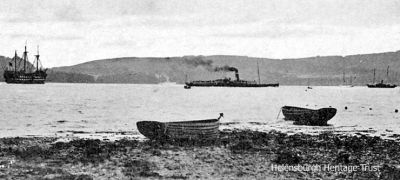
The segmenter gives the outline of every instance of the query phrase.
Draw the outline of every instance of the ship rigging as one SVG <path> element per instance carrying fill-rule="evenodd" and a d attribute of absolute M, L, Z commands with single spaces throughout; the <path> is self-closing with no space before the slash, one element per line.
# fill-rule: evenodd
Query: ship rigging
<path fill-rule="evenodd" d="M 35 60 L 32 65 L 28 60 L 28 54 L 27 49 L 25 44 L 25 50 L 23 54 L 22 58 L 17 56 L 17 51 L 15 51 L 15 54 L 11 62 L 9 62 L 7 67 L 4 71 L 3 75 L 6 83 L 21 84 L 44 84 L 47 76 L 47 72 L 46 74 L 47 69 L 43 69 L 40 61 L 39 48 L 38 46 L 37 49 L 37 55 L 35 55 Z M 22 62 L 24 67 L 20 67 Z"/>

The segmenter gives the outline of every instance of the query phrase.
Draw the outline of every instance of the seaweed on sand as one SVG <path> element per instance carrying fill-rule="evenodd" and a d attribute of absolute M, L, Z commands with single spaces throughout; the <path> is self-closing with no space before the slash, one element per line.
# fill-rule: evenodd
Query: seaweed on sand
<path fill-rule="evenodd" d="M 123 173 L 128 177 L 159 177 L 161 176 L 157 173 L 153 171 L 156 170 L 156 166 L 155 164 L 145 160 L 129 160 L 125 162 L 123 166 L 124 166 Z"/>
<path fill-rule="evenodd" d="M 252 141 L 248 140 L 244 140 L 240 141 L 236 144 L 232 146 L 230 146 L 231 151 L 236 153 L 240 153 L 244 151 L 250 151 L 254 149 L 254 145 Z"/>
<path fill-rule="evenodd" d="M 350 136 L 327 133 L 316 135 L 298 134 L 290 135 L 274 131 L 269 132 L 241 131 L 221 131 L 219 140 L 211 142 L 181 141 L 164 142 L 156 141 L 146 141 L 142 142 L 133 140 L 105 141 L 80 139 L 67 142 L 51 143 L 48 138 L 20 138 L 0 139 L 0 147 L 4 160 L 12 159 L 16 161 L 18 165 L 25 164 L 20 168 L 12 166 L 9 174 L 16 175 L 25 173 L 24 168 L 33 170 L 32 176 L 36 173 L 48 175 L 48 179 L 76 177 L 73 173 L 84 173 L 89 172 L 81 169 L 89 167 L 94 178 L 104 178 L 111 177 L 114 172 L 119 172 L 122 178 L 155 178 L 185 178 L 210 178 L 214 177 L 243 178 L 254 179 L 258 176 L 265 177 L 272 174 L 287 178 L 316 178 L 327 179 L 341 178 L 345 179 L 352 178 L 379 179 L 377 178 L 400 179 L 400 155 L 398 151 L 400 147 L 400 142 L 362 135 Z M 294 173 L 288 172 L 272 172 L 267 165 L 272 163 L 281 164 L 297 164 L 302 165 L 307 164 L 354 165 L 365 164 L 373 166 L 379 166 L 379 171 L 365 171 L 332 173 L 327 171 Z M 26 165 L 37 167 L 38 162 L 45 162 L 42 168 L 31 168 Z M 61 167 L 72 168 L 62 173 L 56 173 Z M 53 168 L 48 170 L 44 168 Z"/>
<path fill-rule="evenodd" d="M 15 156 L 23 159 L 24 160 L 32 160 L 40 158 L 45 159 L 46 159 L 53 155 L 54 153 L 54 152 L 46 148 L 38 146 L 39 145 L 35 145 L 33 146 L 29 146 L 25 148 L 23 148 L 11 149 L 11 151 Z"/>
<path fill-rule="evenodd" d="M 293 165 L 300 164 L 302 161 L 302 159 L 298 151 L 297 153 L 296 150 L 290 149 L 280 149 L 277 154 L 275 159 L 273 161 L 278 164 L 284 164 Z"/>
<path fill-rule="evenodd" d="M 55 144 L 51 147 L 51 150 L 59 152 L 62 152 L 58 157 L 56 157 L 68 162 L 81 162 L 85 164 L 90 163 L 101 163 L 110 158 L 114 154 L 120 152 L 126 152 L 128 148 L 134 148 L 138 146 L 138 141 L 132 140 L 123 140 L 112 142 L 104 142 L 97 139 L 96 140 L 84 139 L 72 140 L 74 141 L 63 143 L 65 142 L 59 142 Z"/>

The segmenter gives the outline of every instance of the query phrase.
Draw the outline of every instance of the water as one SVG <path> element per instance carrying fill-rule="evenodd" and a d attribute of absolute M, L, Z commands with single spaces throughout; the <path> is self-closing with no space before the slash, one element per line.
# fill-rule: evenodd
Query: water
<path fill-rule="evenodd" d="M 394 113 L 395 109 L 400 109 L 400 92 L 399 88 L 391 89 L 371 89 L 364 87 L 315 87 L 306 91 L 306 87 L 294 86 L 282 86 L 278 88 L 208 88 L 192 87 L 192 89 L 184 89 L 182 85 L 167 84 L 155 85 L 121 84 L 72 84 L 50 83 L 43 85 L 19 85 L 1 83 L 0 88 L 0 111 L 1 115 L 0 124 L 0 136 L 44 136 L 75 132 L 87 132 L 87 135 L 121 132 L 137 135 L 136 122 L 143 120 L 172 121 L 217 118 L 220 112 L 226 114 L 221 123 L 234 122 L 230 125 L 225 125 L 221 128 L 248 128 L 264 131 L 272 129 L 289 132 L 296 132 L 317 133 L 323 131 L 333 131 L 349 133 L 361 132 L 375 135 L 386 136 L 393 134 L 400 134 L 400 113 Z M 285 105 L 289 105 L 316 108 L 332 106 L 338 109 L 337 115 L 328 122 L 331 126 L 325 127 L 295 126 L 289 121 L 284 121 L 279 108 Z M 348 110 L 343 109 L 347 106 Z"/>

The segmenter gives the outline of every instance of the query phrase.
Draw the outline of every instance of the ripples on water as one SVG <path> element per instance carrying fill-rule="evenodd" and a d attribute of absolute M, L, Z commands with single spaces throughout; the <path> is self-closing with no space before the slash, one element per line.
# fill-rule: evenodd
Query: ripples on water
<path fill-rule="evenodd" d="M 377 135 L 388 134 L 400 134 L 400 113 L 394 113 L 395 109 L 400 109 L 400 92 L 399 88 L 391 89 L 371 89 L 364 87 L 315 87 L 307 92 L 305 87 L 293 86 L 282 86 L 278 88 L 206 88 L 194 87 L 188 90 L 179 85 L 164 84 L 159 85 L 117 84 L 72 84 L 50 83 L 43 85 L 19 85 L 2 83 L 0 96 L 1 100 L 0 109 L 2 116 L 0 122 L 1 136 L 52 135 L 68 132 L 82 132 L 99 133 L 116 132 L 132 134 L 136 134 L 136 122 L 142 120 L 172 121 L 216 118 L 221 111 L 226 115 L 222 123 L 234 122 L 222 128 L 248 128 L 262 130 L 275 129 L 288 132 L 298 132 L 317 133 L 321 131 L 354 132 L 365 132 Z M 337 115 L 328 122 L 331 126 L 325 127 L 293 126 L 290 121 L 284 121 L 281 113 L 277 119 L 281 106 L 288 105 L 316 108 L 331 106 L 338 109 Z M 347 106 L 347 111 L 343 108 Z"/>

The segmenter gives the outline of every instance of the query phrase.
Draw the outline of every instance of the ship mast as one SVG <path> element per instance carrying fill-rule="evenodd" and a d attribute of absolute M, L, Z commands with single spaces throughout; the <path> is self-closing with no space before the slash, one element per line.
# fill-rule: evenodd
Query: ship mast
<path fill-rule="evenodd" d="M 375 84 L 375 73 L 376 69 L 374 67 L 373 74 L 373 84 Z"/>
<path fill-rule="evenodd" d="M 15 49 L 14 62 L 14 75 L 16 73 L 16 69 L 18 68 L 16 66 L 17 62 L 16 64 L 17 58 L 17 52 Z"/>
<path fill-rule="evenodd" d="M 389 81 L 389 76 L 388 78 L 389 71 L 389 67 L 388 65 L 387 70 L 386 81 L 390 82 Z"/>
<path fill-rule="evenodd" d="M 36 72 L 40 71 L 39 70 L 39 59 L 40 55 L 39 54 L 39 44 L 37 47 L 37 55 L 35 55 L 36 57 Z"/>
<path fill-rule="evenodd" d="M 26 45 L 25 43 L 25 48 L 24 55 L 23 60 L 24 58 L 24 72 L 26 72 L 26 66 L 27 54 L 27 50 Z"/>
<path fill-rule="evenodd" d="M 346 63 L 344 55 L 342 58 L 342 63 L 343 61 L 342 66 L 343 70 L 342 74 L 343 78 L 342 76 L 343 84 L 344 85 L 346 85 L 345 73 Z M 344 50 L 343 48 L 345 47 L 342 47 L 342 55 Z"/>
<path fill-rule="evenodd" d="M 350 76 L 350 80 L 349 81 L 351 87 L 352 85 L 352 78 L 354 77 Z"/>
<path fill-rule="evenodd" d="M 257 60 L 257 68 L 258 72 L 257 70 L 258 74 L 258 82 L 260 85 L 260 79 L 259 66 L 258 61 Z"/>
<path fill-rule="evenodd" d="M 343 77 L 342 77 L 344 85 L 346 84 L 345 76 L 345 72 L 343 70 Z"/>

